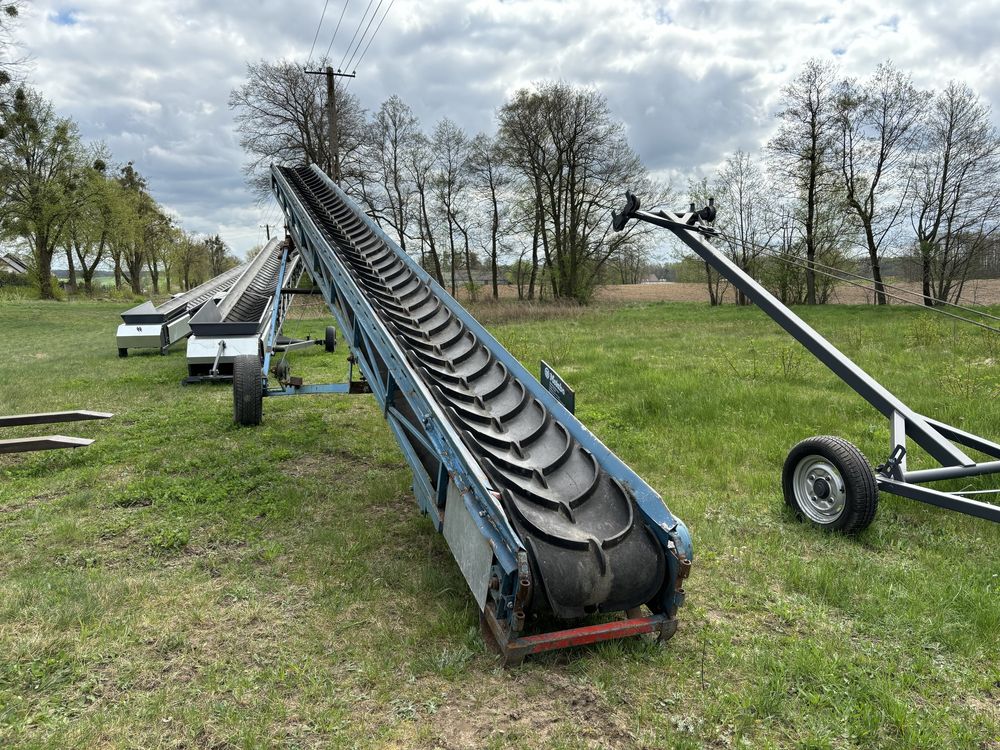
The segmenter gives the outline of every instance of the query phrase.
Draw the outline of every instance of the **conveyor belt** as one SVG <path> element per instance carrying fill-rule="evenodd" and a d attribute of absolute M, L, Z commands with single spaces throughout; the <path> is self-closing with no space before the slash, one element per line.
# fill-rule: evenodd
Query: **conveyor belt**
<path fill-rule="evenodd" d="M 425 282 L 309 168 L 280 169 L 355 280 L 373 309 L 408 354 L 411 369 L 427 386 L 480 465 L 501 490 L 501 501 L 506 515 L 526 544 L 536 579 L 542 581 L 542 597 L 537 590 L 529 607 L 536 612 L 549 609 L 560 617 L 577 617 L 597 611 L 620 611 L 648 603 L 655 608 L 667 574 L 664 551 L 641 520 L 634 501 L 600 464 L 452 311 L 457 303 Z"/>
<path fill-rule="evenodd" d="M 157 306 L 148 301 L 121 313 L 122 321 L 127 324 L 153 324 L 170 322 L 185 314 L 193 314 L 208 300 L 227 291 L 243 271 L 245 266 L 241 265 L 228 270 L 181 295 L 172 298 Z"/>
<path fill-rule="evenodd" d="M 247 288 L 233 306 L 223 322 L 257 322 L 261 317 L 268 300 L 274 293 L 277 276 L 281 261 L 281 250 L 279 245 L 269 256 Z"/>
<path fill-rule="evenodd" d="M 243 271 L 244 265 L 242 264 L 234 267 L 198 286 L 186 293 L 168 301 L 157 308 L 169 318 L 179 311 L 194 313 L 207 300 L 227 290 Z"/>

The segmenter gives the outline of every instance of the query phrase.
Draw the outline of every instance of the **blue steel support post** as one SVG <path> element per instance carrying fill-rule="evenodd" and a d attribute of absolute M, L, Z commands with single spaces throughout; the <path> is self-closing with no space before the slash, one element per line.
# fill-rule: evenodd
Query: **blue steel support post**
<path fill-rule="evenodd" d="M 283 286 L 286 268 L 289 256 L 289 246 L 287 241 L 283 247 L 281 261 L 277 276 L 277 281 L 274 294 L 271 301 L 270 324 L 268 338 L 265 347 L 262 369 L 262 375 L 265 392 L 267 389 L 267 384 L 270 360 L 274 351 L 274 347 L 278 334 L 277 323 L 282 297 L 281 291 Z"/>

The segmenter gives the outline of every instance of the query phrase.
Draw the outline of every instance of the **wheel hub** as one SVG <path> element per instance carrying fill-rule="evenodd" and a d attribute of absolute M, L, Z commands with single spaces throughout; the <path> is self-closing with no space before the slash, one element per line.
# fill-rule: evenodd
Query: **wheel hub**
<path fill-rule="evenodd" d="M 810 455 L 802 458 L 796 467 L 793 478 L 793 488 L 798 506 L 809 519 L 818 524 L 830 524 L 836 521 L 845 510 L 847 497 L 846 486 L 838 468 L 827 458 L 816 455 Z"/>

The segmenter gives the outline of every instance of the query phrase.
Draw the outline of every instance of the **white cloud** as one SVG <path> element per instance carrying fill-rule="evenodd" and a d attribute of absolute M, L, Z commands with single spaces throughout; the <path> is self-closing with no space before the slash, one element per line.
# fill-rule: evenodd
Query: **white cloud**
<path fill-rule="evenodd" d="M 514 89 L 542 79 L 559 78 L 603 89 L 646 163 L 659 173 L 676 175 L 711 169 L 737 148 L 754 150 L 770 135 L 781 85 L 811 56 L 835 56 L 845 75 L 865 75 L 880 61 L 890 57 L 923 87 L 941 87 L 952 77 L 962 78 L 995 102 L 1000 95 L 1000 50 L 994 44 L 1000 22 L 990 2 L 950 4 L 854 0 L 757 3 L 683 0 L 614 3 L 603 0 L 398 0 L 364 59 L 350 88 L 370 110 L 395 92 L 412 106 L 428 128 L 445 114 L 469 130 L 491 129 L 495 110 Z M 23 23 L 22 36 L 35 61 L 32 79 L 63 113 L 76 118 L 85 137 L 106 141 L 117 160 L 132 160 L 149 181 L 153 193 L 191 230 L 223 234 L 241 252 L 258 240 L 259 224 L 275 222 L 274 206 L 257 207 L 242 182 L 242 161 L 227 104 L 229 91 L 242 81 L 247 60 L 306 57 L 324 4 L 321 0 L 247 3 L 182 0 L 82 0 L 68 4 L 54 0 L 36 0 Z M 349 8 L 332 49 L 333 63 L 341 63 L 365 5 Z M 332 0 L 316 48 L 324 52 L 344 3 Z"/>

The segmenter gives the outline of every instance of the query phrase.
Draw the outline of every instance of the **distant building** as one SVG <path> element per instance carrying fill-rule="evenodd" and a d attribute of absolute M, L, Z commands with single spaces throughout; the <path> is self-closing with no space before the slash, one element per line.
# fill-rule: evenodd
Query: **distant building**
<path fill-rule="evenodd" d="M 11 273 L 17 275 L 28 275 L 28 268 L 24 263 L 10 253 L 0 255 L 0 271 Z"/>

